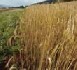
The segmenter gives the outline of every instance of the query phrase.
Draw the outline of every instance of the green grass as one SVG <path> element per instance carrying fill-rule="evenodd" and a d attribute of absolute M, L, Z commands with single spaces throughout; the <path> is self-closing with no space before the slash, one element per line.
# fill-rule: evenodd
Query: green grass
<path fill-rule="evenodd" d="M 7 46 L 7 42 L 9 38 L 13 35 L 14 30 L 16 27 L 16 25 L 18 25 L 19 18 L 20 14 L 22 11 L 23 10 L 18 11 L 17 9 L 16 11 L 14 10 L 15 11 L 9 10 L 11 11 L 6 11 L 0 12 L 0 61 L 2 61 L 5 56 L 8 55 L 8 56 L 12 54 L 12 50 L 13 51 L 15 47 L 13 48 L 14 47 L 10 48 L 11 47 Z M 17 47 L 16 48 L 17 50 Z"/>

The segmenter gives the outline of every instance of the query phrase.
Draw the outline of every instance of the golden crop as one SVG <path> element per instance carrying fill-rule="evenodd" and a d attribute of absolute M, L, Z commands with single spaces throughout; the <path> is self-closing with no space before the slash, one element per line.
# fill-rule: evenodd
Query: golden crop
<path fill-rule="evenodd" d="M 50 4 L 34 5 L 25 9 L 22 16 L 21 17 L 20 27 L 21 33 L 21 45 L 23 48 L 24 53 L 23 57 L 22 61 L 23 59 L 22 64 L 23 62 L 22 67 L 27 69 L 28 70 L 77 70 L 77 55 L 76 57 L 77 53 L 77 5 L 76 7 L 77 3 L 77 2 L 72 2 L 74 3 L 70 2 L 72 3 L 64 3 Z"/>

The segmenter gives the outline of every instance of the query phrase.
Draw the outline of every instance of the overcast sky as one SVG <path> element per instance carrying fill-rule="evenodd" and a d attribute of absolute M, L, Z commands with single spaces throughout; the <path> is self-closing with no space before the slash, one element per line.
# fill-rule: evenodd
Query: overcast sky
<path fill-rule="evenodd" d="M 0 0 L 0 4 L 12 6 L 19 6 L 24 5 L 28 5 L 39 2 L 44 1 L 46 0 Z"/>

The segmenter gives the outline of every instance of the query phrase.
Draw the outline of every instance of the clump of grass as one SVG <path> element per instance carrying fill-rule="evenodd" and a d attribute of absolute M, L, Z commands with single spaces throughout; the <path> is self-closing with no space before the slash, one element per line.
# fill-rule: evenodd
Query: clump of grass
<path fill-rule="evenodd" d="M 77 9 L 76 5 L 77 3 L 73 4 L 69 3 L 64 4 L 62 3 L 58 4 L 56 4 L 38 5 L 32 6 L 25 9 L 21 18 L 20 27 L 20 33 L 21 31 L 20 38 L 21 42 L 20 42 L 22 49 L 20 52 L 21 65 L 20 66 L 21 68 L 19 69 L 24 69 L 24 68 L 28 70 L 76 70 L 77 68 L 77 51 L 76 53 L 77 49 L 77 31 L 76 33 L 77 27 L 76 29 L 77 21 L 76 19 L 77 15 L 76 17 L 77 12 L 76 14 Z"/>
<path fill-rule="evenodd" d="M 19 18 L 20 14 L 22 11 L 23 10 L 19 11 L 15 10 L 17 11 L 13 10 L 15 11 L 10 10 L 9 12 L 9 10 L 5 11 L 3 9 L 1 13 L 0 11 L 0 70 L 4 70 L 5 67 L 8 61 L 13 55 L 14 54 L 16 54 L 18 52 L 16 51 L 20 49 L 20 44 L 18 40 L 19 38 L 16 36 L 15 31 L 17 31 L 17 26 L 19 25 L 18 21 L 19 23 Z"/>

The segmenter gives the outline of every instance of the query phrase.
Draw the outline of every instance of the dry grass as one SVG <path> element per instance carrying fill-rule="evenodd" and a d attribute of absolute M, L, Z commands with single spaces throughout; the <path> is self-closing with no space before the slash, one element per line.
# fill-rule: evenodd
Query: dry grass
<path fill-rule="evenodd" d="M 70 2 L 72 3 L 66 3 L 54 4 L 50 4 L 44 5 L 46 4 L 40 5 L 36 5 L 29 7 L 24 10 L 23 15 L 21 18 L 20 28 L 21 32 L 21 46 L 23 47 L 23 51 L 21 56 L 24 56 L 21 59 L 22 64 L 21 64 L 23 69 L 24 67 L 27 70 L 77 70 L 77 55 L 76 57 L 77 53 L 77 31 L 76 33 L 77 29 L 77 2 L 72 2 L 74 3 Z"/>

